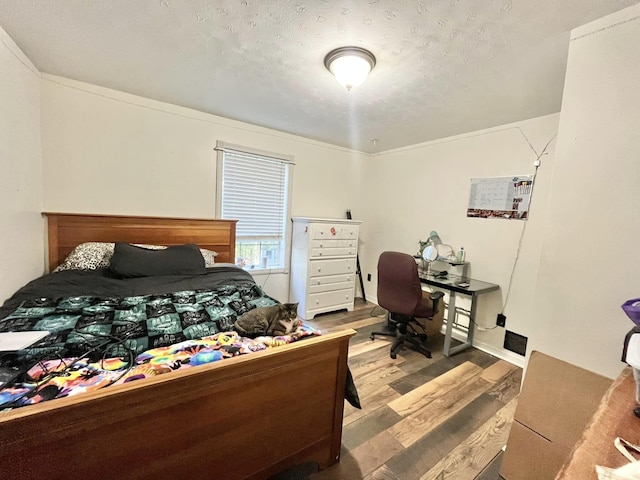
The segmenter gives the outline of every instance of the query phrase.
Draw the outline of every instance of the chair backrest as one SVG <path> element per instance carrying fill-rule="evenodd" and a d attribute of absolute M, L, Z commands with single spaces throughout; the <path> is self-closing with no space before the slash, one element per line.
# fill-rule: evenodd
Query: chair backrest
<path fill-rule="evenodd" d="M 415 259 L 409 254 L 398 252 L 386 251 L 380 255 L 378 263 L 378 274 L 377 297 L 379 306 L 391 312 L 408 316 L 412 316 L 422 299 L 422 291 Z"/>

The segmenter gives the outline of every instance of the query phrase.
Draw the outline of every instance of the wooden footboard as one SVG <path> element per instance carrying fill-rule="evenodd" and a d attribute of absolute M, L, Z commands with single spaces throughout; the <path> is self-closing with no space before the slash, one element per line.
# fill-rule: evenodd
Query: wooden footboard
<path fill-rule="evenodd" d="M 4 479 L 88 479 L 198 478 L 261 479 L 301 462 L 314 461 L 324 468 L 338 461 L 340 453 L 344 394 L 347 371 L 348 341 L 355 331 L 347 330 L 295 342 L 275 349 L 241 356 L 216 363 L 167 374 L 69 398 L 56 400 L 0 413 L 0 476 Z"/>

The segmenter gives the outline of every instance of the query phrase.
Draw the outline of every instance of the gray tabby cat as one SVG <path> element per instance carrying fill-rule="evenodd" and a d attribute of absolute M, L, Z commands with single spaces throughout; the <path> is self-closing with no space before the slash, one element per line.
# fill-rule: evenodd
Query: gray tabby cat
<path fill-rule="evenodd" d="M 258 307 L 247 312 L 237 319 L 234 324 L 234 328 L 240 335 L 244 336 L 253 337 L 262 335 L 277 336 L 285 335 L 293 333 L 301 323 L 297 318 L 297 311 L 298 303 L 287 303 L 266 307 Z"/>

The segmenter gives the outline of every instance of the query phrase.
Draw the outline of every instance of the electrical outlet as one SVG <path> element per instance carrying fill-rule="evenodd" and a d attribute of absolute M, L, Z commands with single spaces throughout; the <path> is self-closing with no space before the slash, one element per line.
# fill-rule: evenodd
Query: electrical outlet
<path fill-rule="evenodd" d="M 369 281 L 370 283 L 371 279 L 371 274 L 369 274 L 371 273 L 367 274 L 367 281 Z"/>
<path fill-rule="evenodd" d="M 506 316 L 501 313 L 500 312 L 497 316 L 496 324 L 501 327 L 505 327 L 506 323 Z"/>

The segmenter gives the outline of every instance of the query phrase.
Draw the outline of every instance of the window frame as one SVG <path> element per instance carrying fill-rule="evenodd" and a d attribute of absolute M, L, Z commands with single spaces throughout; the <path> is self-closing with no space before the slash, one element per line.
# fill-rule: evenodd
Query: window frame
<path fill-rule="evenodd" d="M 285 199 L 286 204 L 285 209 L 284 228 L 282 241 L 284 242 L 282 266 L 262 268 L 259 264 L 252 268 L 244 267 L 246 271 L 259 275 L 261 274 L 282 273 L 288 274 L 290 269 L 291 237 L 292 228 L 291 221 L 291 208 L 293 177 L 295 163 L 293 156 L 253 148 L 230 143 L 218 140 L 214 149 L 216 152 L 216 201 L 215 206 L 216 218 L 222 218 L 223 176 L 223 165 L 225 152 L 232 152 L 252 155 L 259 157 L 265 157 L 271 160 L 275 160 L 286 164 L 288 169 Z M 236 234 L 236 250 L 238 245 L 238 237 Z M 230 260 L 235 263 L 235 258 Z"/>

